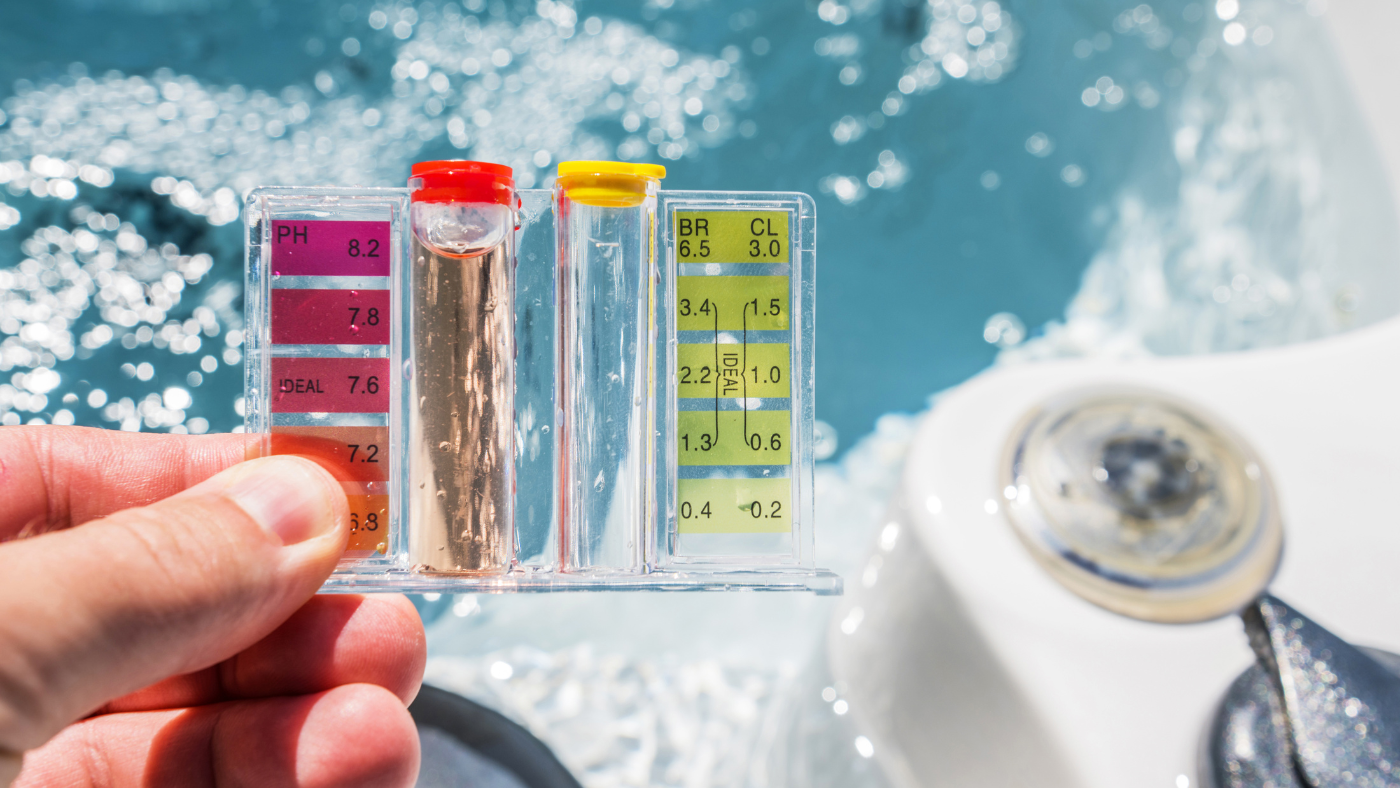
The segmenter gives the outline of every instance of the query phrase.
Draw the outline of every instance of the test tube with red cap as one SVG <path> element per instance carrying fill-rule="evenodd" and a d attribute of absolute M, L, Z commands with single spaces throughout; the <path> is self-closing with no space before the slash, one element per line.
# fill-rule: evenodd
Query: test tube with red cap
<path fill-rule="evenodd" d="M 514 411 L 514 234 L 518 205 L 512 170 L 502 165 L 470 161 L 433 161 L 414 164 L 409 182 L 411 239 L 408 282 L 405 379 L 407 387 L 404 420 L 409 561 L 419 572 L 449 574 L 499 574 L 509 571 L 516 553 L 513 521 Z"/>

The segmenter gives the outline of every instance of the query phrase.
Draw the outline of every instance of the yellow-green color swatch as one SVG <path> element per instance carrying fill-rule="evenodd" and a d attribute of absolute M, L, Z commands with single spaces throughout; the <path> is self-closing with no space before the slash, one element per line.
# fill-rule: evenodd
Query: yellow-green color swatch
<path fill-rule="evenodd" d="M 678 344 L 677 363 L 678 396 L 682 398 L 743 398 L 790 397 L 790 357 L 788 344 L 747 344 L 720 343 L 716 344 Z"/>
<path fill-rule="evenodd" d="M 789 276 L 685 276 L 677 278 L 677 329 L 684 331 L 697 330 L 720 331 L 789 330 Z"/>
<path fill-rule="evenodd" d="M 678 531 L 682 534 L 746 533 L 785 533 L 791 531 L 791 480 L 787 478 L 762 479 L 678 479 Z"/>
<path fill-rule="evenodd" d="M 710 411 L 682 411 L 678 413 L 677 451 L 679 465 L 787 465 L 791 463 L 789 432 L 790 428 L 790 410 L 750 411 Z"/>
<path fill-rule="evenodd" d="M 677 260 L 682 263 L 790 263 L 789 215 L 787 211 L 676 211 L 673 228 Z"/>

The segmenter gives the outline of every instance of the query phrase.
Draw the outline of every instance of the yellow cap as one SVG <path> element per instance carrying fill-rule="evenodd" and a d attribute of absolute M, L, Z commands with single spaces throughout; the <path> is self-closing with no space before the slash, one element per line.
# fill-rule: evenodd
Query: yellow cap
<path fill-rule="evenodd" d="M 631 207 L 642 203 L 648 194 L 666 174 L 665 167 L 656 164 L 601 161 L 571 161 L 559 163 L 557 185 L 566 192 L 571 200 L 588 205 L 611 207 Z"/>
<path fill-rule="evenodd" d="M 636 176 L 660 180 L 666 176 L 665 166 L 647 163 L 636 163 L 605 161 L 568 161 L 558 163 L 558 175 L 562 177 L 580 175 L 597 175 Z"/>

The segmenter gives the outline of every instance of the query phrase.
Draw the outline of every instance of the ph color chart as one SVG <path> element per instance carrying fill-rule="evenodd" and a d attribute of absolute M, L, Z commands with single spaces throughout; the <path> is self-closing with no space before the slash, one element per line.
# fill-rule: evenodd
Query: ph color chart
<path fill-rule="evenodd" d="M 291 219 L 271 221 L 268 306 L 270 314 L 270 387 L 271 447 L 274 454 L 293 453 L 314 456 L 343 483 L 350 501 L 352 532 L 347 554 L 387 553 L 390 528 L 389 486 L 392 459 L 389 438 L 391 402 L 391 294 L 392 234 L 390 221 L 339 221 Z"/>

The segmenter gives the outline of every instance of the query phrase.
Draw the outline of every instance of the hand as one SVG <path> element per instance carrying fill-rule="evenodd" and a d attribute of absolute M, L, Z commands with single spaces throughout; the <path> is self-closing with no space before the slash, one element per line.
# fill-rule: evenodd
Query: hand
<path fill-rule="evenodd" d="M 314 596 L 348 543 L 348 509 L 342 487 L 310 460 L 272 456 L 239 464 L 252 442 L 248 436 L 157 436 L 63 427 L 0 427 L 0 680 L 0 786 L 201 786 L 409 786 L 416 777 L 419 756 L 416 730 L 405 708 L 420 687 L 426 643 L 418 615 L 403 596 Z"/>

